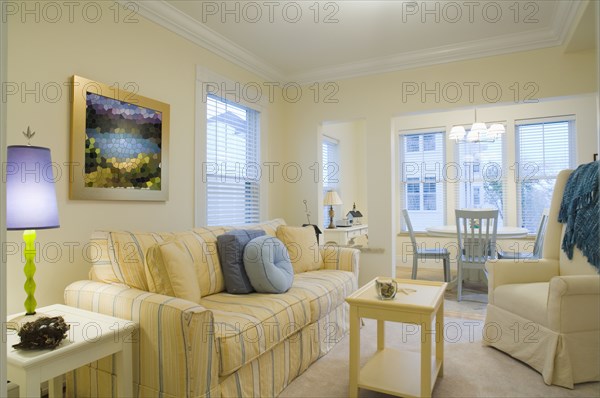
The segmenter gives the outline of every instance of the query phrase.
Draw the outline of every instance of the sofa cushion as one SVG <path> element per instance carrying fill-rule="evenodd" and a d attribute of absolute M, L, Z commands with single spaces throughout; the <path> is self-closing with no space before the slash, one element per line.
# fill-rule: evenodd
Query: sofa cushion
<path fill-rule="evenodd" d="M 147 252 L 147 268 L 149 272 L 147 276 L 149 283 L 152 287 L 150 291 L 156 293 L 180 298 L 198 303 L 201 297 L 201 292 L 198 279 L 195 276 L 194 261 L 184 244 L 178 240 L 170 240 L 165 242 L 153 245 Z"/>
<path fill-rule="evenodd" d="M 496 306 L 542 325 L 548 326 L 547 311 L 547 306 L 549 287 L 549 282 L 538 282 L 534 283 L 524 283 L 500 285 L 494 291 L 494 302 Z"/>
<path fill-rule="evenodd" d="M 201 299 L 199 304 L 212 311 L 214 319 L 214 330 L 219 358 L 219 376 L 226 376 L 273 347 L 303 327 L 308 324 L 310 308 L 304 296 L 288 292 L 279 295 L 256 293 L 241 296 L 224 293 L 215 294 Z"/>
<path fill-rule="evenodd" d="M 279 239 L 269 236 L 260 236 L 250 241 L 245 247 L 243 259 L 246 272 L 252 285 L 257 292 L 268 293 L 284 293 L 291 287 L 294 276 L 294 271 L 290 262 L 286 247 Z"/>
<path fill-rule="evenodd" d="M 289 292 L 297 295 L 301 295 L 307 298 L 310 308 L 311 323 L 316 321 L 325 316 L 338 306 L 346 301 L 344 299 L 357 289 L 357 280 L 352 272 L 336 270 L 317 270 L 319 271 L 308 272 L 295 275 L 294 282 Z"/>
<path fill-rule="evenodd" d="M 196 274 L 200 283 L 200 289 L 203 296 L 217 293 L 225 290 L 225 285 L 217 247 L 217 236 L 224 233 L 230 229 L 225 227 L 207 227 L 203 228 L 196 228 L 191 231 L 174 233 L 174 237 L 184 242 L 191 255 L 194 260 Z"/>
<path fill-rule="evenodd" d="M 262 230 L 233 230 L 217 236 L 217 243 L 219 256 L 224 278 L 225 286 L 228 293 L 237 294 L 245 294 L 254 291 L 244 267 L 244 261 L 243 259 L 244 249 L 251 240 L 266 233 Z"/>
<path fill-rule="evenodd" d="M 167 233 L 133 232 L 123 231 L 112 231 L 108 232 L 107 241 L 108 256 L 112 265 L 113 270 L 119 281 L 129 286 L 140 290 L 149 291 L 146 275 L 146 253 L 148 249 L 157 243 L 163 242 L 172 238 L 173 234 Z"/>
<path fill-rule="evenodd" d="M 281 240 L 287 247 L 293 268 L 296 274 L 309 271 L 317 270 L 323 268 L 323 260 L 319 248 L 313 226 L 299 227 L 295 227 L 283 225 L 277 228 L 277 238 Z"/>

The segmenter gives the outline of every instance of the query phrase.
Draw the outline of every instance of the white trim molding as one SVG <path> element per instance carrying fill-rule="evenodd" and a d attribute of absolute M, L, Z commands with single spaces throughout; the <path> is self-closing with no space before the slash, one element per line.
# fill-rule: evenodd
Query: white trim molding
<path fill-rule="evenodd" d="M 444 46 L 374 58 L 322 68 L 316 68 L 293 74 L 288 74 L 230 40 L 163 0 L 157 1 L 146 1 L 136 0 L 140 15 L 150 20 L 266 80 L 279 82 L 292 81 L 302 84 L 326 81 L 333 81 L 400 70 L 441 64 L 477 58 L 493 56 L 563 45 L 575 29 L 580 18 L 590 0 L 559 2 L 553 23 L 549 27 L 524 33 L 503 35 L 492 39 L 481 39 Z M 118 0 L 124 3 L 131 3 L 124 0 Z"/>
<path fill-rule="evenodd" d="M 260 113 L 259 136 L 259 155 L 261 162 L 268 149 L 268 134 L 267 123 L 263 122 L 268 119 L 268 98 L 264 96 L 259 96 L 256 102 L 248 102 L 239 90 L 243 86 L 243 82 L 236 82 L 213 72 L 199 65 L 196 68 L 196 115 L 194 161 L 194 185 L 194 227 L 207 226 L 206 201 L 207 194 L 206 186 L 203 182 L 203 173 L 204 163 L 207 158 L 206 148 L 207 144 L 207 120 L 206 97 L 211 93 L 257 111 Z M 260 184 L 260 220 L 264 220 L 268 213 L 268 193 L 267 179 L 261 177 Z"/>
<path fill-rule="evenodd" d="M 2 328 L 0 328 L 3 338 L 0 347 L 0 397 L 7 397 L 7 376 L 6 372 L 7 366 L 7 346 L 4 342 L 6 341 L 4 322 L 7 316 L 7 292 L 6 265 L 5 256 L 1 256 L 0 261 L 0 317 Z M 8 38 L 7 23 L 0 17 L 0 82 L 4 87 L 4 82 L 7 81 L 7 50 Z M 6 115 L 6 101 L 0 101 L 0 164 L 4 164 L 5 160 L 6 146 L 7 126 Z M 5 204 L 4 198 L 6 197 L 5 184 L 0 184 L 0 196 L 2 199 L 2 206 L 0 206 L 0 242 L 3 248 L 6 241 L 6 224 L 5 226 L 6 214 Z M 4 1 L 0 1 L 0 9 L 4 9 Z"/>
<path fill-rule="evenodd" d="M 267 80 L 283 81 L 283 77 L 280 71 L 269 65 L 258 57 L 176 8 L 166 1 L 141 1 L 136 1 L 140 15 L 179 35 L 229 61 Z"/>

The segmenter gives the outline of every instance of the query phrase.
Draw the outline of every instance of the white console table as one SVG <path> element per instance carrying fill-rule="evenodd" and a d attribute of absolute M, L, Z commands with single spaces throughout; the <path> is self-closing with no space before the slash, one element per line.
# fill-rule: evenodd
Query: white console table
<path fill-rule="evenodd" d="M 340 246 L 351 246 L 355 244 L 353 240 L 357 237 L 368 234 L 368 224 L 361 224 L 359 225 L 354 225 L 350 227 L 338 227 L 334 229 L 325 229 L 323 233 L 324 239 L 324 244 L 336 244 Z"/>

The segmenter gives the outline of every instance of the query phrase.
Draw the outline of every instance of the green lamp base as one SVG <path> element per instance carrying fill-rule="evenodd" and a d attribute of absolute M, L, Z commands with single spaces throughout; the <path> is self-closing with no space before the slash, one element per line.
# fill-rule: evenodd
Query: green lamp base
<path fill-rule="evenodd" d="M 37 302 L 34 296 L 36 285 L 34 278 L 36 270 L 35 260 L 36 250 L 35 248 L 36 230 L 25 230 L 23 233 L 23 239 L 25 243 L 24 251 L 24 255 L 26 262 L 24 268 L 24 272 L 26 277 L 26 281 L 24 287 L 27 297 L 24 303 L 26 313 L 11 319 L 7 322 L 7 328 L 17 330 L 25 323 L 34 321 L 41 317 L 45 316 L 44 314 L 36 313 Z"/>
<path fill-rule="evenodd" d="M 26 262 L 24 268 L 24 272 L 26 277 L 26 281 L 24 285 L 25 292 L 27 293 L 27 297 L 24 303 L 26 311 L 26 315 L 34 315 L 37 304 L 34 295 L 36 288 L 36 284 L 34 280 L 34 275 L 36 271 L 35 259 L 36 251 L 35 244 L 36 234 L 35 230 L 25 230 L 23 233 L 23 239 L 25 243 L 24 255 Z"/>

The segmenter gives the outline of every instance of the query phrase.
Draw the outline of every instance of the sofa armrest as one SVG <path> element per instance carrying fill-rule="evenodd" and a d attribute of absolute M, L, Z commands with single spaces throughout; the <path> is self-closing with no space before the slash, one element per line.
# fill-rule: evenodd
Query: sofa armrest
<path fill-rule="evenodd" d="M 324 263 L 324 269 L 328 269 L 341 270 L 353 272 L 356 278 L 358 278 L 359 268 L 359 260 L 360 250 L 346 247 L 341 247 L 337 245 L 325 245 L 320 248 Z"/>
<path fill-rule="evenodd" d="M 154 391 L 157 395 L 198 397 L 218 393 L 218 359 L 214 335 L 213 315 L 211 311 L 195 303 L 181 299 L 147 292 L 120 285 L 114 285 L 91 281 L 78 281 L 67 286 L 64 292 L 65 303 L 68 305 L 137 322 L 139 326 L 139 332 L 134 342 L 139 347 L 134 347 L 134 382 L 141 385 L 140 393 Z"/>
<path fill-rule="evenodd" d="M 571 275 L 569 276 L 559 276 L 553 277 L 550 281 L 548 300 L 548 313 L 549 325 L 552 329 L 564 333 L 600 330 L 600 275 Z"/>
<path fill-rule="evenodd" d="M 495 260 L 486 262 L 486 268 L 488 272 L 488 302 L 493 305 L 494 299 L 494 289 L 500 285 L 522 283 L 547 282 L 553 277 L 559 275 L 559 264 L 557 260 L 542 259 L 536 260 L 522 260 L 507 259 L 503 260 Z"/>

